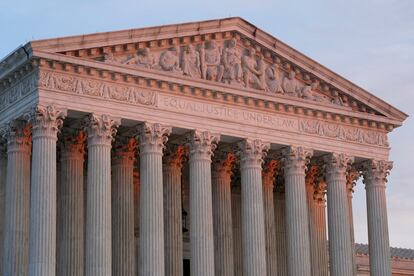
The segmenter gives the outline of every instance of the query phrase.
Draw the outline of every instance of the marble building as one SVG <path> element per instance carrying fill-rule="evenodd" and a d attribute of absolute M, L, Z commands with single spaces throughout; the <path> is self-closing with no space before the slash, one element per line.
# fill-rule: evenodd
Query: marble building
<path fill-rule="evenodd" d="M 224 19 L 32 41 L 12 52 L 0 62 L 0 212 L 1 270 L 4 276 L 139 276 L 218 275 L 227 276 L 304 275 L 357 275 L 353 226 L 352 203 L 353 188 L 358 178 L 362 178 L 366 189 L 369 249 L 369 271 L 376 276 L 391 275 L 391 269 L 385 188 L 390 169 L 388 133 L 401 126 L 407 115 L 239 17 Z"/>

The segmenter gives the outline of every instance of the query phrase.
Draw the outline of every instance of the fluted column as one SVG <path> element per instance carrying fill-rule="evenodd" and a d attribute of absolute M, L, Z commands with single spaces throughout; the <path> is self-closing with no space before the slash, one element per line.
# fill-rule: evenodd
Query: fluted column
<path fill-rule="evenodd" d="M 136 276 L 135 255 L 134 219 L 133 183 L 133 175 L 136 147 L 136 138 L 129 138 L 120 136 L 115 140 L 115 144 L 113 148 L 112 169 L 112 242 L 112 275 L 121 276 Z"/>
<path fill-rule="evenodd" d="M 347 173 L 347 178 L 346 176 L 347 182 L 346 186 L 347 188 L 347 196 L 349 212 L 349 216 L 351 243 L 352 253 L 353 271 L 353 275 L 356 276 L 357 274 L 356 254 L 355 249 L 355 245 L 354 226 L 352 202 L 354 190 L 354 188 L 358 179 L 360 175 L 358 171 L 354 168 L 350 168 Z"/>
<path fill-rule="evenodd" d="M 317 261 L 315 264 L 318 268 L 318 275 L 323 276 L 329 276 L 328 257 L 327 241 L 326 226 L 326 201 L 325 197 L 326 191 L 326 184 L 322 179 L 318 179 L 315 186 L 314 199 L 314 207 L 315 227 L 316 233 L 315 237 L 316 239 L 315 243 L 316 250 L 311 252 L 317 255 Z"/>
<path fill-rule="evenodd" d="M 215 266 L 214 265 L 214 248 L 213 225 L 212 202 L 211 169 L 211 157 L 219 139 L 219 135 L 212 134 L 207 131 L 194 131 L 190 138 L 190 155 L 189 159 L 190 171 L 190 211 L 191 219 L 190 224 L 191 260 L 190 267 L 191 275 L 204 276 L 209 276 L 214 275 Z"/>
<path fill-rule="evenodd" d="M 353 275 L 352 256 L 352 250 L 349 223 L 349 211 L 346 188 L 346 171 L 353 159 L 343 154 L 339 154 L 333 153 L 326 157 L 327 194 L 328 212 L 329 249 L 330 263 L 330 276 L 346 276 Z"/>
<path fill-rule="evenodd" d="M 162 160 L 164 146 L 168 139 L 168 136 L 171 132 L 171 128 L 163 126 L 159 124 L 144 123 L 139 127 L 140 157 L 140 227 L 139 276 L 161 276 L 165 275 L 164 254 L 164 228 L 163 195 L 163 183 Z"/>
<path fill-rule="evenodd" d="M 51 276 L 56 274 L 56 237 L 57 209 L 56 196 L 57 192 L 56 183 L 56 150 L 57 134 L 63 123 L 61 118 L 65 116 L 64 112 L 51 106 L 44 107 L 38 106 L 35 110 L 31 117 L 33 128 L 33 150 L 32 163 L 31 186 L 30 209 L 29 262 L 29 276 Z"/>
<path fill-rule="evenodd" d="M 213 203 L 214 201 L 213 210 L 214 242 L 215 256 L 214 254 L 215 268 L 215 276 L 234 276 L 233 241 L 232 217 L 231 202 L 231 179 L 235 158 L 234 154 L 222 151 L 220 151 L 216 156 L 213 164 L 212 179 Z"/>
<path fill-rule="evenodd" d="M 241 151 L 241 161 L 240 165 L 241 175 L 242 225 L 243 276 L 266 276 L 266 255 L 265 234 L 263 202 L 262 171 L 262 166 L 263 160 L 270 145 L 259 140 L 251 140 L 247 139 L 239 144 Z"/>
<path fill-rule="evenodd" d="M 163 169 L 164 195 L 164 226 L 165 248 L 165 275 L 176 276 L 183 276 L 183 253 L 182 222 L 181 179 L 183 160 L 186 153 L 184 146 L 176 146 L 170 145 L 167 149 L 164 159 Z"/>
<path fill-rule="evenodd" d="M 305 182 L 305 173 L 306 165 L 313 151 L 300 147 L 290 147 L 284 149 L 283 153 L 285 184 L 286 216 L 287 251 L 288 275 L 292 276 L 303 275 L 311 275 L 310 250 L 309 235 L 307 201 Z"/>
<path fill-rule="evenodd" d="M 139 206 L 140 184 L 140 177 L 138 169 L 135 163 L 133 182 L 134 180 L 134 234 L 135 256 L 135 271 L 138 272 L 139 270 L 139 212 L 140 214 Z"/>
<path fill-rule="evenodd" d="M 287 248 L 286 225 L 286 207 L 284 186 L 280 185 L 276 187 L 276 191 L 274 195 L 275 215 L 275 229 L 277 260 L 277 276 L 287 276 Z"/>
<path fill-rule="evenodd" d="M 6 145 L 7 141 L 2 138 L 0 132 L 0 275 L 2 274 L 3 268 L 4 236 L 5 218 L 4 220 L 5 214 L 5 188 L 6 184 L 7 166 L 7 158 Z"/>
<path fill-rule="evenodd" d="M 84 186 L 84 161 L 86 136 L 84 132 L 73 135 L 64 131 L 61 144 L 61 158 L 60 162 L 61 166 L 60 173 L 59 202 L 58 200 L 59 218 L 60 224 L 57 243 L 59 250 L 57 258 L 57 275 L 62 276 L 80 276 L 84 275 Z"/>
<path fill-rule="evenodd" d="M 306 179 L 305 179 L 307 194 L 308 213 L 309 227 L 309 233 L 311 264 L 311 275 L 319 276 L 320 274 L 319 272 L 320 268 L 318 264 L 318 259 L 317 236 L 317 217 L 316 208 L 314 198 L 314 186 L 316 182 L 317 178 L 318 170 L 318 165 L 310 165 L 306 173 Z"/>
<path fill-rule="evenodd" d="M 234 276 L 242 276 L 243 270 L 242 251 L 242 247 L 241 214 L 241 195 L 240 178 L 237 178 L 236 184 L 235 182 L 232 187 L 231 209 L 232 213 L 233 245 L 233 254 L 234 272 Z"/>
<path fill-rule="evenodd" d="M 276 160 L 272 160 L 266 164 L 262 174 L 263 188 L 264 217 L 265 227 L 266 256 L 266 270 L 268 276 L 277 276 L 277 256 L 276 233 L 275 217 L 274 196 L 274 187 L 275 175 L 277 171 L 278 167 L 278 163 Z"/>
<path fill-rule="evenodd" d="M 380 160 L 369 160 L 364 163 L 363 170 L 364 181 L 366 190 L 367 205 L 368 227 L 369 253 L 370 267 L 371 275 L 380 276 L 387 276 L 391 275 L 391 266 L 389 242 L 388 223 L 385 191 L 387 179 L 387 176 L 392 168 L 392 162 Z"/>
<path fill-rule="evenodd" d="M 10 124 L 6 134 L 7 142 L 7 170 L 5 194 L 5 212 L 4 235 L 3 276 L 13 275 L 20 276 L 28 275 L 29 234 L 30 171 L 31 139 L 31 132 L 29 127 L 20 122 L 15 121 Z"/>
<path fill-rule="evenodd" d="M 111 219 L 111 146 L 113 137 L 116 133 L 116 128 L 119 123 L 107 115 L 101 115 L 91 114 L 86 121 L 86 129 L 88 136 L 88 157 L 87 190 L 86 222 L 85 263 L 85 276 L 110 276 L 112 273 L 112 237 L 111 230 L 112 226 Z"/>

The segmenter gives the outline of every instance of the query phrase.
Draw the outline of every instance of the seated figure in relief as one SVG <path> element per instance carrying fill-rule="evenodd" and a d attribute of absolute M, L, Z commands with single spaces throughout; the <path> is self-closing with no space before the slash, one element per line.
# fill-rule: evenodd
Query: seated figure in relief
<path fill-rule="evenodd" d="M 193 45 L 188 45 L 185 50 L 183 54 L 182 63 L 182 68 L 184 75 L 200 78 L 201 74 L 201 67 L 200 56 Z"/>
<path fill-rule="evenodd" d="M 329 102 L 329 97 L 321 93 L 317 92 L 317 89 L 319 85 L 319 82 L 315 80 L 309 85 L 305 85 L 302 90 L 301 93 L 301 97 L 308 100 L 311 100 L 319 102 Z"/>
<path fill-rule="evenodd" d="M 243 79 L 245 87 L 252 87 L 252 88 L 264 90 L 264 62 L 262 54 L 257 61 L 256 58 L 256 52 L 252 47 L 251 49 L 247 49 L 247 53 L 242 58 L 241 62 L 243 75 Z"/>
<path fill-rule="evenodd" d="M 241 83 L 243 78 L 242 74 L 241 63 L 241 54 L 237 46 L 237 39 L 232 39 L 228 42 L 228 46 L 223 50 L 222 61 L 224 66 L 224 70 L 223 79 L 225 83 L 233 84 L 236 83 Z"/>
<path fill-rule="evenodd" d="M 301 87 L 297 79 L 296 80 L 296 75 L 295 71 L 291 70 L 288 75 L 289 76 L 285 76 L 282 83 L 282 87 L 284 91 L 284 93 L 290 96 L 299 97 L 301 93 Z"/>
<path fill-rule="evenodd" d="M 179 57 L 180 49 L 179 47 L 173 47 L 163 52 L 160 57 L 159 61 L 159 65 L 164 71 L 181 72 L 180 65 L 180 61 Z"/>
<path fill-rule="evenodd" d="M 150 69 L 154 67 L 155 63 L 155 58 L 148 47 L 139 50 L 138 51 L 135 56 L 129 59 L 125 62 L 125 64 L 132 65 L 136 65 L 139 67 L 147 68 Z"/>
<path fill-rule="evenodd" d="M 334 104 L 342 106 L 345 106 L 345 104 L 343 100 L 339 94 L 340 93 L 336 90 L 335 90 L 333 91 L 332 92 L 332 96 L 333 98 L 331 102 Z"/>
<path fill-rule="evenodd" d="M 280 65 L 276 63 L 277 64 L 273 64 L 266 69 L 266 81 L 267 89 L 269 92 L 276 93 L 284 93 L 282 86 L 283 73 L 281 69 L 280 70 Z"/>
<path fill-rule="evenodd" d="M 221 82 L 223 74 L 223 67 L 221 64 L 221 51 L 216 42 L 217 41 L 211 40 L 207 46 L 204 42 L 200 49 L 200 56 L 201 68 L 202 78 L 208 80 L 212 80 L 216 81 Z"/>

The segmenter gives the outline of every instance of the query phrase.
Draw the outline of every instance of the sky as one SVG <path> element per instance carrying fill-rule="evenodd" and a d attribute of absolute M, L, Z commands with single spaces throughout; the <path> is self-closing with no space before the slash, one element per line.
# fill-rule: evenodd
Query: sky
<path fill-rule="evenodd" d="M 236 16 L 240 16 L 327 67 L 386 101 L 409 115 L 414 115 L 414 0 L 315 0 L 311 1 L 235 0 L 188 1 L 184 0 L 165 1 L 99 0 L 40 0 L 34 1 L 24 0 L 18 1 L 0 0 L 0 59 L 22 44 L 31 40 L 159 25 Z M 390 159 L 394 161 L 394 166 L 387 185 L 388 214 L 391 245 L 397 247 L 414 248 L 414 145 L 414 121 L 410 116 L 401 128 L 396 129 L 389 135 L 392 148 Z M 353 206 L 356 242 L 368 243 L 365 192 L 362 182 L 358 182 L 354 196 Z"/>

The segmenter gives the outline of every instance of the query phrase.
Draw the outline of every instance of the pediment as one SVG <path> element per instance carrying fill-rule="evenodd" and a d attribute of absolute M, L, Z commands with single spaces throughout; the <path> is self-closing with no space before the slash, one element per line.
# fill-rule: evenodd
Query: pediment
<path fill-rule="evenodd" d="M 290 98 L 356 113 L 385 117 L 394 121 L 396 126 L 401 125 L 407 115 L 295 50 L 240 18 L 227 18 L 227 19 L 197 22 L 98 34 L 36 41 L 30 42 L 30 49 L 35 57 L 37 51 L 69 56 L 137 70 L 147 70 L 166 73 L 179 78 L 188 78 L 194 81 L 207 81 L 212 84 L 228 85 L 233 88 L 253 91 L 281 98 Z"/>

